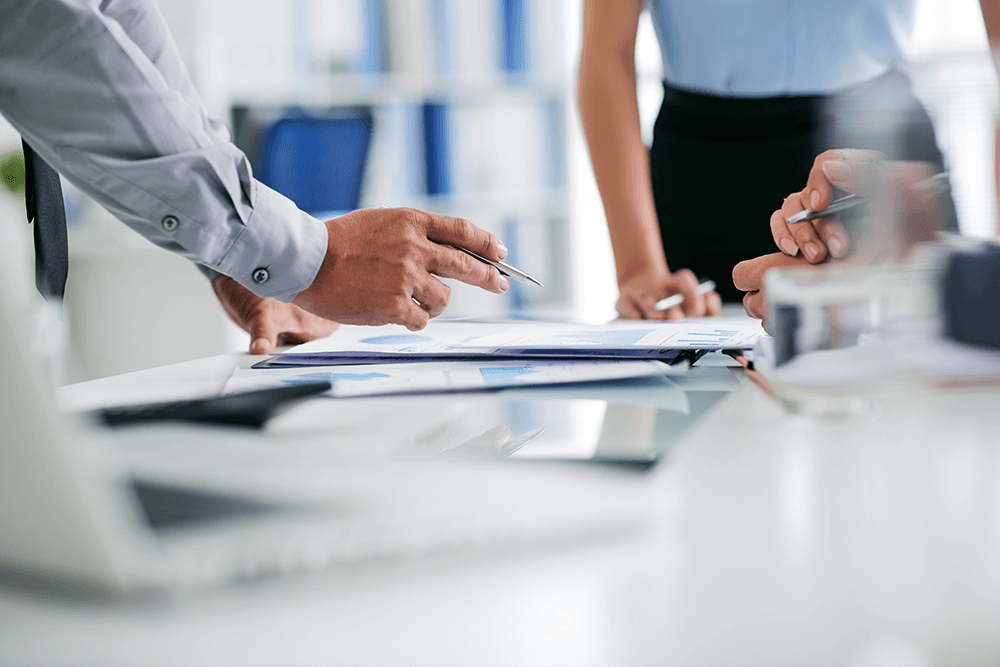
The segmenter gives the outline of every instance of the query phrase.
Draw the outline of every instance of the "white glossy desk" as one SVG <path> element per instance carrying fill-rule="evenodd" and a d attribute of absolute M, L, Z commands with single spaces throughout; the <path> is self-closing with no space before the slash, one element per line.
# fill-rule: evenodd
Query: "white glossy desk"
<path fill-rule="evenodd" d="M 695 428 L 654 469 L 657 527 L 641 536 L 529 556 L 337 583 L 323 578 L 125 606 L 47 601 L 18 591 L 0 590 L 0 664 L 799 664 L 994 664 L 1000 660 L 1000 396 L 996 390 L 950 390 L 932 394 L 888 396 L 867 416 L 827 421 L 790 417 L 753 384 L 746 383 Z M 92 382 L 63 392 L 65 400 L 82 408 L 84 403 L 188 395 L 218 389 L 232 368 L 247 359 L 233 356 Z"/>

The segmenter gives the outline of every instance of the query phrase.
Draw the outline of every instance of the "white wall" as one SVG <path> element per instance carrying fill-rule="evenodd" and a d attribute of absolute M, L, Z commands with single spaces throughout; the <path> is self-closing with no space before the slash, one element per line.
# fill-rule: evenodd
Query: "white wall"
<path fill-rule="evenodd" d="M 997 74 L 991 58 L 978 0 L 918 0 L 913 44 L 917 59 L 913 75 L 916 90 L 934 120 L 940 145 L 948 160 L 954 197 L 963 234 L 980 237 L 996 235 L 997 229 L 995 178 L 996 158 L 993 146 L 993 135 L 996 124 L 998 95 Z"/>

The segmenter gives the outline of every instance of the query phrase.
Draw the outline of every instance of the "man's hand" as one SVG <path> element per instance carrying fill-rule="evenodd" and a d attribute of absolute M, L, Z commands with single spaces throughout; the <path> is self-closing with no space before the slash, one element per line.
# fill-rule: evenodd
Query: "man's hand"
<path fill-rule="evenodd" d="M 620 297 L 616 306 L 619 315 L 624 319 L 678 320 L 685 317 L 718 316 L 720 311 L 721 299 L 715 291 L 703 295 L 699 292 L 697 279 L 694 273 L 685 268 L 672 273 L 665 271 L 644 271 L 624 281 L 620 287 Z M 684 294 L 684 302 L 680 305 L 664 310 L 656 310 L 655 305 L 660 299 L 678 293 Z"/>
<path fill-rule="evenodd" d="M 225 311 L 234 322 L 251 335 L 250 354 L 265 354 L 274 350 L 277 345 L 304 342 L 328 336 L 338 328 L 338 323 L 326 320 L 307 312 L 295 305 L 257 296 L 228 276 L 218 276 L 210 283 Z"/>
<path fill-rule="evenodd" d="M 434 276 L 453 278 L 497 294 L 505 292 L 510 282 L 495 268 L 447 245 L 462 247 L 494 261 L 503 260 L 508 251 L 497 238 L 466 220 L 412 209 L 386 209 L 359 210 L 325 222 L 329 235 L 327 253 L 314 282 L 296 297 L 294 303 L 318 316 L 344 323 L 370 325 L 401 324 L 412 330 L 419 330 L 446 308 L 451 289 Z"/>
<path fill-rule="evenodd" d="M 734 283 L 738 290 L 747 292 L 743 299 L 745 310 L 750 317 L 766 320 L 768 306 L 764 290 L 764 276 L 766 272 L 775 268 L 806 267 L 811 265 L 805 258 L 799 256 L 791 257 L 785 254 L 777 252 L 741 262 L 734 267 L 733 276 Z"/>

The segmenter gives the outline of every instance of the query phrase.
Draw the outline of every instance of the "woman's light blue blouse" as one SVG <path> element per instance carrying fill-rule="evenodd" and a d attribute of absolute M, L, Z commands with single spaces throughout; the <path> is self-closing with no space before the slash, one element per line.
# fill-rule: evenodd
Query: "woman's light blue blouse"
<path fill-rule="evenodd" d="M 678 87 L 730 97 L 761 97 L 828 93 L 883 74 L 896 63 L 908 61 L 914 14 L 914 0 L 646 0 L 662 49 L 665 81 Z"/>

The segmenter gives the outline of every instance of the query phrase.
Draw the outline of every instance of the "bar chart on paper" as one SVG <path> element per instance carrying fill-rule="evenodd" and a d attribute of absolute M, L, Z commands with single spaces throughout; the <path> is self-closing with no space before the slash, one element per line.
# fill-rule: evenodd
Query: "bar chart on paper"
<path fill-rule="evenodd" d="M 739 336 L 740 331 L 733 329 L 716 329 L 696 332 L 688 332 L 685 336 L 681 337 L 676 340 L 677 344 L 710 347 L 720 347 L 728 344 L 728 342 Z"/>

